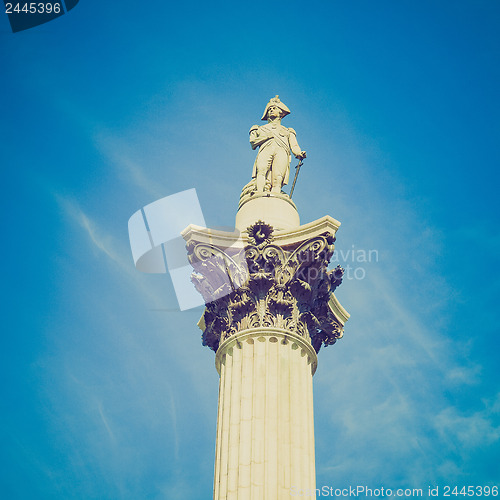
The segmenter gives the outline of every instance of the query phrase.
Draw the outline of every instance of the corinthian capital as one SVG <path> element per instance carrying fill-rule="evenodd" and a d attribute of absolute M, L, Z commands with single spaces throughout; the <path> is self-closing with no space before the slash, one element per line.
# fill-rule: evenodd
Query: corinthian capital
<path fill-rule="evenodd" d="M 259 221 L 248 228 L 245 236 L 228 246 L 228 233 L 201 231 L 188 228 L 184 233 L 190 262 L 194 269 L 192 281 L 205 300 L 206 308 L 200 324 L 203 343 L 215 351 L 221 342 L 240 331 L 262 327 L 273 327 L 300 335 L 312 344 L 317 353 L 323 345 L 333 345 L 343 334 L 343 325 L 348 316 L 333 295 L 334 289 L 341 283 L 343 271 L 340 266 L 329 272 L 328 266 L 334 250 L 335 234 L 338 224 L 333 218 L 327 217 L 313 223 L 299 227 L 296 231 L 275 232 L 271 226 Z"/>

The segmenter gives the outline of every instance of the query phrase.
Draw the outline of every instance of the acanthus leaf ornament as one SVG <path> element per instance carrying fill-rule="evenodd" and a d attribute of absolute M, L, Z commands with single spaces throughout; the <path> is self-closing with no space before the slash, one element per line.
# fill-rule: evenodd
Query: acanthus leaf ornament
<path fill-rule="evenodd" d="M 245 329 L 263 327 L 275 327 L 290 330 L 308 339 L 318 353 L 322 345 L 333 345 L 342 335 L 344 328 L 329 308 L 328 303 L 332 292 L 341 283 L 343 270 L 338 266 L 333 272 L 327 269 L 333 251 L 335 238 L 331 233 L 327 232 L 300 242 L 296 248 L 285 249 L 273 243 L 273 228 L 261 220 L 248 228 L 248 245 L 232 255 L 214 245 L 191 242 L 187 245 L 189 259 L 194 269 L 192 281 L 205 300 L 203 343 L 215 351 L 223 340 Z"/>

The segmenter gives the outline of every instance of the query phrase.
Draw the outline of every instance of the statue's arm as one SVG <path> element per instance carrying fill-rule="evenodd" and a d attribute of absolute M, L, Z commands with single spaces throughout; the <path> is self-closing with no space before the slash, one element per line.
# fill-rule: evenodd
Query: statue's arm
<path fill-rule="evenodd" d="M 290 133 L 289 138 L 290 148 L 295 157 L 301 159 L 306 158 L 306 151 L 302 151 L 297 141 L 296 134 L 295 130 L 292 128 L 288 129 Z"/>
<path fill-rule="evenodd" d="M 257 125 L 254 125 L 250 130 L 250 143 L 253 150 L 260 146 L 265 142 L 271 138 L 271 136 L 269 136 L 261 131 Z"/>

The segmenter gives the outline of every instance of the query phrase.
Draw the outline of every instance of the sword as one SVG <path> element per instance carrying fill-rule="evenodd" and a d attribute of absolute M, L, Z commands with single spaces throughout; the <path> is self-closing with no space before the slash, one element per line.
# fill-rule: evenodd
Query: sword
<path fill-rule="evenodd" d="M 294 178 L 291 189 L 289 197 L 292 198 L 293 193 L 295 185 L 297 180 L 298 174 L 303 163 L 303 159 L 300 159 L 299 163 L 297 164 Z"/>

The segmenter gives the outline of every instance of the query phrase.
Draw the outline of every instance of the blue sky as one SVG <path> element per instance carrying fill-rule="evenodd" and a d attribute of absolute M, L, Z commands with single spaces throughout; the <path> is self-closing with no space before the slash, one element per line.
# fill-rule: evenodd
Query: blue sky
<path fill-rule="evenodd" d="M 337 250 L 377 250 L 378 260 L 366 263 L 339 262 L 363 269 L 365 279 L 346 279 L 336 294 L 351 314 L 343 340 L 319 353 L 319 367 L 314 379 L 317 486 L 422 487 L 500 484 L 499 291 L 499 173 L 500 3 L 492 1 L 319 1 L 258 4 L 232 2 L 188 3 L 81 0 L 70 13 L 42 26 L 12 35 L 5 15 L 0 16 L 0 165 L 2 169 L 2 333 L 1 490 L 6 499 L 205 499 L 211 497 L 218 384 L 213 352 L 202 346 L 196 324 L 202 309 L 180 312 L 168 275 L 143 275 L 133 268 L 126 225 L 133 212 L 159 198 L 195 187 L 209 227 L 232 226 L 241 188 L 250 178 L 254 155 L 248 143 L 248 129 L 259 120 L 266 102 L 277 93 L 293 112 L 282 122 L 296 129 L 301 147 L 309 152 L 293 196 L 304 224 L 328 214 L 343 222 L 337 237 Z"/>

